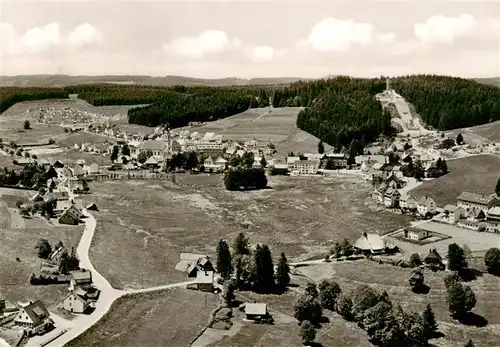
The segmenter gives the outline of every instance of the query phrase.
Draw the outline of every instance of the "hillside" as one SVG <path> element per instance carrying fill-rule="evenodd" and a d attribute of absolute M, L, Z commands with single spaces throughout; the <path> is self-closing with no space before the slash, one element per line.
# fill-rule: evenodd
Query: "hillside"
<path fill-rule="evenodd" d="M 495 86 L 500 88 L 500 77 L 495 77 L 491 78 L 478 78 L 474 79 L 476 82 L 486 84 Z"/>
<path fill-rule="evenodd" d="M 214 87 L 227 86 L 262 85 L 269 85 L 290 84 L 302 79 L 298 77 L 239 79 L 235 77 L 230 77 L 218 79 L 206 79 L 172 75 L 161 77 L 157 77 L 142 75 L 123 75 L 119 76 L 113 75 L 105 76 L 79 76 L 57 75 L 26 75 L 22 76 L 0 76 L 0 87 L 62 87 L 74 85 L 81 85 L 111 83 L 127 85 L 154 86 L 173 86 L 177 85 L 194 86 L 210 86 Z"/>

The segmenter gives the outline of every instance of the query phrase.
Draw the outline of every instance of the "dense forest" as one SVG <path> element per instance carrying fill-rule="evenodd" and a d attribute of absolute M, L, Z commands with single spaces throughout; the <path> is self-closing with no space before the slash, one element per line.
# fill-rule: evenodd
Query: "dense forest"
<path fill-rule="evenodd" d="M 0 87 L 0 114 L 7 110 L 10 107 L 19 102 L 25 101 L 46 99 L 50 99 L 67 98 L 69 93 L 62 88 L 54 88 L 32 87 L 27 88 L 5 87 Z"/>
<path fill-rule="evenodd" d="M 175 92 L 170 92 L 162 101 L 143 107 L 132 108 L 128 112 L 129 123 L 151 126 L 155 126 L 168 123 L 170 128 L 175 128 L 185 126 L 192 122 L 202 122 L 213 121 L 227 117 L 244 111 L 251 107 L 257 107 L 258 103 L 254 96 L 250 95 L 245 92 L 221 91 L 219 90 L 208 93 L 192 94 L 186 94 Z"/>
<path fill-rule="evenodd" d="M 430 125 L 441 130 L 446 130 L 483 124 L 493 121 L 500 120 L 500 88 L 483 84 L 470 80 L 459 78 L 430 75 L 419 75 L 396 78 L 390 82 L 393 88 L 413 105 L 426 124 Z"/>

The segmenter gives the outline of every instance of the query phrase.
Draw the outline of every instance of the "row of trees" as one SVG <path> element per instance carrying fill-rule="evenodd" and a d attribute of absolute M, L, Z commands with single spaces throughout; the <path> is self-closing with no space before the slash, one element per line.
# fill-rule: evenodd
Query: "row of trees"
<path fill-rule="evenodd" d="M 38 188 L 47 186 L 47 182 L 50 178 L 57 177 L 57 173 L 53 167 L 51 166 L 47 169 L 42 166 L 39 166 L 36 162 L 32 162 L 25 165 L 21 171 L 10 170 L 7 168 L 0 169 L 0 186 L 11 186 L 21 184 L 26 187 L 39 189 Z"/>
<path fill-rule="evenodd" d="M 0 114 L 16 103 L 25 101 L 46 99 L 67 98 L 70 93 L 62 88 L 55 88 L 33 87 L 0 87 Z"/>
<path fill-rule="evenodd" d="M 235 287 L 239 289 L 251 289 L 260 293 L 281 293 L 285 291 L 290 282 L 289 268 L 285 254 L 281 253 L 275 272 L 271 250 L 267 245 L 257 245 L 253 251 L 250 247 L 248 239 L 243 233 L 239 233 L 233 243 L 232 253 L 227 242 L 221 239 L 218 244 L 217 251 L 216 268 L 220 275 L 225 279 L 230 279 L 234 272 L 235 283 Z"/>
<path fill-rule="evenodd" d="M 350 295 L 344 293 L 338 284 L 332 281 L 321 281 L 318 287 L 313 283 L 308 284 L 303 295 L 299 298 L 294 307 L 294 315 L 301 326 L 301 336 L 304 344 L 310 344 L 315 338 L 314 326 L 321 321 L 324 309 L 336 312 L 345 319 L 356 321 L 359 327 L 363 328 L 369 336 L 372 343 L 379 346 L 410 346 L 418 347 L 427 345 L 429 339 L 435 337 L 438 331 L 437 321 L 430 305 L 420 314 L 413 311 L 406 311 L 400 306 L 393 305 L 387 293 L 380 294 L 367 285 L 361 285 Z"/>

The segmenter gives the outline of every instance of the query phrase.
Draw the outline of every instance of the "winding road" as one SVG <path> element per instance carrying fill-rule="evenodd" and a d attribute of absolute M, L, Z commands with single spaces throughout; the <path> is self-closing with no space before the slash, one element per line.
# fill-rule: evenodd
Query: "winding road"
<path fill-rule="evenodd" d="M 99 299 L 96 303 L 94 311 L 88 315 L 80 315 L 69 323 L 63 324 L 59 324 L 55 318 L 56 329 L 42 336 L 35 336 L 28 341 L 26 347 L 60 347 L 73 340 L 99 321 L 110 309 L 114 301 L 125 295 L 139 293 L 144 293 L 178 287 L 185 287 L 195 281 L 189 281 L 147 288 L 131 290 L 118 290 L 112 287 L 110 283 L 95 269 L 90 260 L 88 252 L 92 242 L 96 227 L 96 219 L 85 209 L 83 209 L 85 228 L 76 251 L 80 261 L 80 267 L 92 271 L 92 279 L 97 288 L 101 291 Z M 75 196 L 71 194 L 70 199 Z"/>

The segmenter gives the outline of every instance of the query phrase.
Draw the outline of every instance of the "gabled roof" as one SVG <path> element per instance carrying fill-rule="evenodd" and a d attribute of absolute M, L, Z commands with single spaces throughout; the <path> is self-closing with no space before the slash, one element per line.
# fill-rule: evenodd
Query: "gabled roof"
<path fill-rule="evenodd" d="M 393 195 L 400 195 L 399 191 L 396 189 L 392 187 L 389 187 L 385 193 L 384 195 L 389 197 Z"/>
<path fill-rule="evenodd" d="M 245 314 L 250 315 L 266 315 L 267 313 L 267 304 L 265 303 L 245 303 Z"/>
<path fill-rule="evenodd" d="M 386 194 L 385 193 L 389 188 L 389 187 L 386 183 L 382 183 L 377 189 L 378 192 L 382 194 Z"/>
<path fill-rule="evenodd" d="M 499 216 L 500 218 L 500 207 L 498 206 L 494 207 L 493 207 L 488 210 L 488 216 L 492 215 L 493 216 Z M 482 210 L 481 211 L 482 213 Z"/>
<path fill-rule="evenodd" d="M 418 204 L 423 205 L 429 202 L 433 201 L 432 198 L 431 198 L 427 196 L 424 196 L 419 199 Z"/>
<path fill-rule="evenodd" d="M 48 311 L 44 305 L 40 300 L 38 300 L 24 307 L 24 309 L 26 313 L 29 317 L 35 326 L 37 326 L 43 323 L 44 319 L 51 317 Z"/>
<path fill-rule="evenodd" d="M 416 199 L 413 195 L 409 194 L 406 192 L 405 193 L 401 193 L 400 200 L 401 201 L 406 201 L 411 198 L 415 200 L 416 202 Z"/>
<path fill-rule="evenodd" d="M 436 249 L 431 249 L 429 252 L 429 253 L 424 260 L 426 263 L 429 260 L 435 260 L 442 261 L 442 257 L 440 255 L 437 251 Z"/>
<path fill-rule="evenodd" d="M 381 238 L 379 234 L 375 233 L 365 233 L 354 243 L 354 247 L 358 248 L 359 249 L 366 250 L 379 251 L 384 249 L 385 247 L 385 243 L 383 239 Z"/>
<path fill-rule="evenodd" d="M 158 164 L 158 161 L 152 156 L 149 158 L 148 158 L 144 164 L 148 164 L 152 165 L 154 164 Z"/>
<path fill-rule="evenodd" d="M 288 164 L 292 164 L 296 161 L 299 161 L 300 159 L 300 157 L 296 156 L 290 156 L 286 158 L 287 165 Z"/>
<path fill-rule="evenodd" d="M 196 283 L 199 284 L 209 284 L 213 283 L 214 277 L 214 272 L 212 271 L 198 271 L 197 274 L 196 279 Z"/>
<path fill-rule="evenodd" d="M 496 200 L 495 197 L 482 195 L 468 192 L 463 192 L 456 200 L 461 201 L 468 202 L 483 205 L 488 205 Z"/>
<path fill-rule="evenodd" d="M 81 280 L 88 281 L 92 281 L 91 271 L 87 270 L 83 271 L 81 270 L 78 270 L 74 271 L 70 271 L 70 274 L 75 281 L 83 281 Z"/>

